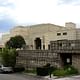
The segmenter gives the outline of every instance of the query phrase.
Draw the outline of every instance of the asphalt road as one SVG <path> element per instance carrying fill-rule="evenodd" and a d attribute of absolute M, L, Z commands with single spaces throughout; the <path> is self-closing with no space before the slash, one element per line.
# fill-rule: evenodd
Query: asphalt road
<path fill-rule="evenodd" d="M 44 77 L 32 76 L 28 75 L 16 74 L 0 74 L 0 80 L 49 80 L 47 79 L 42 78 Z"/>
<path fill-rule="evenodd" d="M 0 80 L 80 80 L 80 76 L 75 76 L 63 78 L 55 79 L 45 78 L 37 76 L 33 76 L 20 74 L 0 74 Z"/>

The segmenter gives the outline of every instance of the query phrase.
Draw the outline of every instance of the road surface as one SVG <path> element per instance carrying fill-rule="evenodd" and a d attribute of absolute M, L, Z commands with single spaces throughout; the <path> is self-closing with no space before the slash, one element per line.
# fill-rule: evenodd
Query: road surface
<path fill-rule="evenodd" d="M 42 78 L 44 77 L 34 76 L 26 75 L 20 74 L 0 74 L 0 80 L 49 80 L 47 79 Z"/>
<path fill-rule="evenodd" d="M 80 80 L 80 74 L 79 76 L 75 76 L 63 78 L 56 79 L 50 78 L 41 77 L 37 76 L 26 75 L 20 74 L 0 74 L 0 80 Z"/>

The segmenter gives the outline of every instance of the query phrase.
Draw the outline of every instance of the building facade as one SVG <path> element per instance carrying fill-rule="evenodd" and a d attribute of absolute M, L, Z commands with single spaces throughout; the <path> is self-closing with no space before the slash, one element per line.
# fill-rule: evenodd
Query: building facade
<path fill-rule="evenodd" d="M 18 51 L 18 55 L 16 59 L 16 63 L 17 65 L 21 65 L 28 69 L 29 68 L 33 68 L 40 67 L 44 66 L 49 63 L 50 64 L 52 64 L 50 65 L 58 68 L 62 68 L 67 65 L 71 65 L 75 67 L 80 73 L 80 40 L 58 40 L 56 41 L 51 41 L 50 44 L 50 50 L 20 50 Z"/>
<path fill-rule="evenodd" d="M 14 27 L 14 28 L 10 30 L 10 34 L 3 35 L 2 38 L 3 44 L 5 44 L 10 38 L 11 37 L 18 35 L 21 35 L 24 39 L 26 43 L 27 48 L 26 46 L 26 48 L 31 50 L 34 49 L 32 50 L 39 49 L 43 49 L 41 50 L 45 49 L 49 49 L 50 47 L 50 41 L 60 40 L 64 39 L 71 40 L 75 40 L 80 39 L 80 29 L 76 28 L 76 24 L 72 23 L 73 22 L 69 22 L 64 24 L 66 25 L 64 26 L 60 26 L 52 24 L 41 24 L 29 26 L 20 26 Z"/>
<path fill-rule="evenodd" d="M 60 64 L 61 66 L 70 65 L 74 66 L 77 70 L 78 68 L 79 73 L 80 71 L 80 40 L 60 40 L 56 41 L 52 41 L 50 42 L 51 44 L 51 52 L 52 50 L 54 54 L 55 51 L 58 55 L 59 57 L 60 55 L 60 59 L 61 63 Z"/>
<path fill-rule="evenodd" d="M 16 27 L 10 30 L 10 34 L 3 35 L 2 38 L 3 43 L 5 46 L 5 44 L 10 38 L 11 37 L 18 35 L 21 35 L 24 39 L 26 43 L 26 50 L 21 50 L 18 52 L 19 54 L 17 58 L 17 64 L 21 64 L 25 66 L 26 67 L 36 67 L 46 65 L 44 64 L 49 63 L 54 66 L 59 67 L 63 67 L 63 66 L 68 64 L 72 65 L 79 70 L 80 73 L 80 29 L 78 28 L 76 28 L 76 24 L 72 23 L 73 22 L 69 22 L 64 24 L 66 25 L 64 26 L 60 26 L 52 24 L 41 24 L 29 26 L 24 26 L 26 27 L 20 26 Z"/>

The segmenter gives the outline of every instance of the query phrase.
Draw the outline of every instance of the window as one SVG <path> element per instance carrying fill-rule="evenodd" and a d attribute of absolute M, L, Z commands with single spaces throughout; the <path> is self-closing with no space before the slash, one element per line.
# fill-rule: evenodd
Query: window
<path fill-rule="evenodd" d="M 62 43 L 59 43 L 59 46 L 62 47 Z"/>
<path fill-rule="evenodd" d="M 57 33 L 57 36 L 60 36 L 61 34 L 62 33 Z"/>
<path fill-rule="evenodd" d="M 58 45 L 57 43 L 58 47 L 62 47 L 62 43 L 58 43 Z"/>
<path fill-rule="evenodd" d="M 45 49 L 45 45 L 43 45 L 43 49 Z"/>
<path fill-rule="evenodd" d="M 50 50 L 50 45 L 48 45 L 48 50 Z"/>
<path fill-rule="evenodd" d="M 64 32 L 63 35 L 67 35 L 67 32 Z"/>

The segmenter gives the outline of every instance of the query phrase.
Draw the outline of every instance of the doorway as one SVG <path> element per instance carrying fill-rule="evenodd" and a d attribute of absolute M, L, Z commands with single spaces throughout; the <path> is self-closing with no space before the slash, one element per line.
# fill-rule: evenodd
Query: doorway
<path fill-rule="evenodd" d="M 36 38 L 35 41 L 35 49 L 41 49 L 41 39 L 40 38 Z"/>
<path fill-rule="evenodd" d="M 61 54 L 60 54 L 62 62 L 63 67 L 64 66 L 68 65 L 72 65 L 72 54 L 70 53 L 63 53 Z"/>

